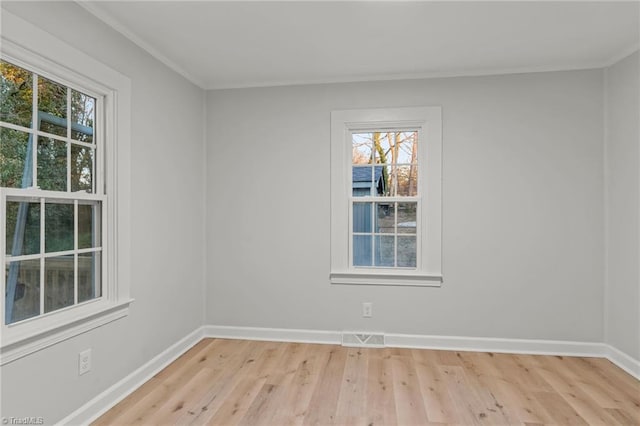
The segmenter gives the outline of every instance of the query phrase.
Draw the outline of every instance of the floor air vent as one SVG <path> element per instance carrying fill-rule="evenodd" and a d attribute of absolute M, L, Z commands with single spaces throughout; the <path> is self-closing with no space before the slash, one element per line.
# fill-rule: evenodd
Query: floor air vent
<path fill-rule="evenodd" d="M 349 332 L 342 332 L 342 346 L 353 347 L 364 347 L 381 348 L 385 347 L 384 333 Z"/>

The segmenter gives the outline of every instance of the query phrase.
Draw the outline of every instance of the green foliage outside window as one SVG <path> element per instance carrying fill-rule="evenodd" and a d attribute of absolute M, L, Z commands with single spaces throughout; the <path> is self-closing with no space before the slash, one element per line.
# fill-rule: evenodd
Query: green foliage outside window
<path fill-rule="evenodd" d="M 1 80 L 0 85 L 0 121 L 29 129 L 36 128 L 40 131 L 63 137 L 69 136 L 78 142 L 93 143 L 93 130 L 95 114 L 95 99 L 82 93 L 42 77 L 37 76 L 37 114 L 33 114 L 33 82 L 36 77 L 31 72 L 5 61 L 0 61 Z M 40 135 L 36 141 L 28 132 L 3 126 L 0 129 L 0 187 L 23 188 L 32 186 L 33 167 L 37 168 L 37 185 L 40 189 L 66 192 L 69 186 L 72 191 L 86 190 L 92 193 L 94 168 L 94 148 L 72 143 L 70 149 L 70 163 L 68 156 L 68 142 Z M 73 204 L 47 204 L 45 209 L 46 253 L 74 249 L 73 235 Z M 36 203 L 28 203 L 22 253 L 14 254 L 40 253 L 40 209 Z M 7 255 L 11 253 L 20 203 L 7 203 L 5 222 Z M 84 227 L 78 235 L 80 245 L 87 247 L 92 239 L 92 227 Z M 37 150 L 37 165 L 27 161 L 33 149 Z M 66 127 L 69 118 L 72 124 L 70 131 Z M 71 101 L 70 109 L 66 106 L 69 97 Z M 68 165 L 71 181 L 68 186 Z"/>

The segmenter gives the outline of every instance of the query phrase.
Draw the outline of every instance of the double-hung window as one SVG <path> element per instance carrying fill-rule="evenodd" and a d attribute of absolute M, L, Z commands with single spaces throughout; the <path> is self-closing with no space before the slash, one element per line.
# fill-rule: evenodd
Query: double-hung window
<path fill-rule="evenodd" d="M 118 270 L 118 263 L 127 252 L 126 236 L 121 235 L 128 221 L 125 199 L 127 187 L 118 182 L 119 177 L 126 177 L 129 90 L 129 80 L 87 56 L 48 36 L 44 37 L 17 17 L 10 16 L 2 18 L 8 25 L 7 33 L 18 37 L 22 35 L 29 49 L 3 38 L 0 68 L 0 279 L 4 296 L 0 308 L 2 320 L 2 364 L 59 341 L 125 315 L 128 304 L 128 278 Z M 49 40 L 46 49 L 34 40 Z M 127 264 L 121 262 L 122 272 L 127 272 Z"/>
<path fill-rule="evenodd" d="M 105 198 L 103 189 L 101 159 L 103 151 L 99 117 L 102 109 L 102 98 L 66 86 L 2 59 L 0 66 L 2 81 L 0 88 L 0 186 L 4 189 L 0 204 L 4 219 L 5 249 L 4 263 L 5 277 L 5 293 L 4 318 L 7 325 L 76 305 L 100 297 L 102 293 L 102 235 Z"/>
<path fill-rule="evenodd" d="M 331 210 L 331 282 L 341 284 L 424 285 L 439 285 L 442 280 L 441 263 L 441 113 L 440 107 L 421 107 L 417 108 L 405 108 L 332 111 L 331 156 L 332 201 Z"/>

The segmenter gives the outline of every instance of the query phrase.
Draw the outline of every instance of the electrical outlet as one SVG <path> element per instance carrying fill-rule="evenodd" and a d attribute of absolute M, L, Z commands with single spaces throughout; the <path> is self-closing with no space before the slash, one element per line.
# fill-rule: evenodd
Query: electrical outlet
<path fill-rule="evenodd" d="M 91 349 L 87 349 L 79 353 L 79 355 L 78 360 L 79 358 L 78 373 L 79 375 L 83 375 L 91 370 Z"/>
<path fill-rule="evenodd" d="M 362 307 L 362 316 L 365 318 L 371 318 L 372 316 L 372 303 L 368 302 L 363 302 Z"/>

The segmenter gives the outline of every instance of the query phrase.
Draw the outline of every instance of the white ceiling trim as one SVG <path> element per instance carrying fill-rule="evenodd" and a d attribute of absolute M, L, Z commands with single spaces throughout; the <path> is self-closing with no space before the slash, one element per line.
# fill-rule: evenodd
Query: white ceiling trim
<path fill-rule="evenodd" d="M 600 69 L 610 66 L 599 62 L 596 63 L 587 62 L 570 66 L 552 67 L 547 66 L 512 68 L 473 69 L 462 71 L 449 71 L 407 74 L 373 75 L 335 78 L 326 78 L 314 80 L 297 80 L 267 81 L 238 85 L 215 85 L 207 86 L 205 90 L 219 90 L 253 88 L 304 85 L 365 82 L 413 80 L 441 78 L 474 77 L 549 72 L 572 71 L 595 69 Z M 623 59 L 627 54 L 621 56 Z"/>
<path fill-rule="evenodd" d="M 602 67 L 605 68 L 609 67 L 615 64 L 621 60 L 634 53 L 640 50 L 640 42 L 637 42 L 622 50 L 617 54 L 612 56 L 604 63 Z"/>
<path fill-rule="evenodd" d="M 164 55 L 130 30 L 111 15 L 100 8 L 95 6 L 91 0 L 75 0 L 77 4 L 158 60 L 203 90 L 217 90 L 267 87 L 303 85 L 387 81 L 427 79 L 435 78 L 467 77 L 547 72 L 569 71 L 606 68 L 614 64 L 640 49 L 640 42 L 632 45 L 611 56 L 608 60 L 601 62 L 570 63 L 560 66 L 538 66 L 514 68 L 502 68 L 455 70 L 405 74 L 372 75 L 350 76 L 309 80 L 276 80 L 260 81 L 244 84 L 234 84 L 230 85 L 220 84 L 207 84 Z"/>
<path fill-rule="evenodd" d="M 91 1 L 85 0 L 76 0 L 76 3 L 100 20 L 114 29 L 132 42 L 168 67 L 176 72 L 200 88 L 206 90 L 206 85 L 201 81 L 176 63 L 165 56 L 156 49 L 151 46 L 142 39 L 121 24 L 109 14 L 94 5 Z"/>

